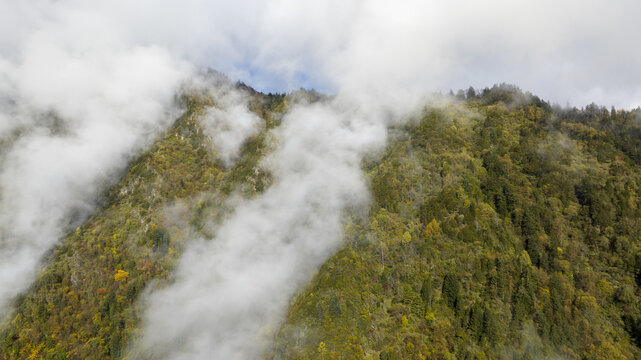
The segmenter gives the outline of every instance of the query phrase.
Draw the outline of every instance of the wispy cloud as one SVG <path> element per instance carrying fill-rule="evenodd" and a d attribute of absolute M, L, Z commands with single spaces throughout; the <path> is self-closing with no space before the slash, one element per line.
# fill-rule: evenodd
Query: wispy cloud
<path fill-rule="evenodd" d="M 75 222 L 84 218 L 91 211 L 96 194 L 107 183 L 164 128 L 176 117 L 174 99 L 177 88 L 192 70 L 189 64 L 174 59 L 166 49 L 151 45 L 133 45 L 108 28 L 113 25 L 109 20 L 61 4 L 56 6 L 41 2 L 51 13 L 42 13 L 25 5 L 10 6 L 4 2 L 1 7 L 21 14 L 28 13 L 26 30 L 9 18 L 9 23 L 17 26 L 18 44 L 3 37 L 3 51 L 13 51 L 0 59 L 0 136 L 2 142 L 0 165 L 0 315 L 4 314 L 11 299 L 28 286 L 42 257 Z M 93 32 L 96 28 L 102 29 L 105 33 Z M 2 12 L 8 18 L 13 13 Z"/>
<path fill-rule="evenodd" d="M 357 110 L 334 102 L 328 104 L 298 105 L 286 115 L 280 128 L 274 133 L 278 148 L 265 161 L 264 166 L 271 171 L 274 179 L 272 186 L 257 198 L 239 203 L 230 218 L 220 226 L 214 239 L 199 239 L 189 242 L 170 286 L 152 293 L 148 301 L 143 338 L 133 352 L 135 358 L 143 351 L 153 358 L 190 359 L 196 358 L 253 359 L 269 342 L 271 332 L 282 318 L 288 302 L 298 288 L 310 279 L 311 274 L 341 243 L 343 209 L 347 206 L 366 203 L 367 187 L 360 170 L 360 162 L 363 154 L 382 145 L 385 139 L 385 129 L 381 121 Z"/>

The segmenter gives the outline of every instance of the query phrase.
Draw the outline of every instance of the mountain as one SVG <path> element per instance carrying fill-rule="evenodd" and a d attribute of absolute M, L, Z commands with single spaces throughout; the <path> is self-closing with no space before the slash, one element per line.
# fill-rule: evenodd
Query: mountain
<path fill-rule="evenodd" d="M 393 129 L 396 136 L 383 155 L 362 165 L 369 176 L 375 201 L 366 219 L 346 224 L 345 247 L 325 263 L 310 284 L 296 297 L 275 342 L 272 359 L 340 358 L 345 359 L 585 359 L 629 359 L 641 357 L 641 311 L 640 304 L 641 266 L 639 188 L 641 181 L 639 150 L 639 114 L 589 106 L 584 110 L 555 108 L 533 96 L 506 85 L 463 96 L 460 91 L 459 102 L 428 109 L 413 123 Z"/>
<path fill-rule="evenodd" d="M 212 106 L 214 100 L 207 93 L 184 95 L 183 101 L 186 111 L 151 148 L 130 165 L 119 184 L 106 191 L 101 201 L 104 205 L 85 223 L 66 236 L 45 260 L 45 264 L 31 288 L 16 300 L 16 309 L 9 324 L 5 324 L 1 337 L 0 358 L 14 359 L 37 358 L 65 359 L 69 358 L 86 359 L 119 358 L 140 319 L 140 311 L 135 302 L 146 285 L 162 283 L 176 261 L 184 242 L 194 231 L 205 233 L 203 217 L 220 218 L 224 213 L 223 199 L 236 190 L 248 195 L 262 190 L 270 180 L 267 175 L 253 170 L 264 153 L 264 131 L 248 141 L 234 167 L 226 168 L 215 152 L 214 148 L 201 123 L 206 108 Z M 254 96 L 250 107 L 268 120 L 266 128 L 273 126 L 272 113 L 281 111 L 283 96 Z"/>
<path fill-rule="evenodd" d="M 478 92 L 470 89 L 426 106 L 405 124 L 391 125 L 386 151 L 367 156 L 361 165 L 373 194 L 368 211 L 346 209 L 343 247 L 331 256 L 292 300 L 283 323 L 273 333 L 273 343 L 262 357 L 272 359 L 479 359 L 500 358 L 631 359 L 641 357 L 641 150 L 641 111 L 608 110 L 593 104 L 583 109 L 555 107 L 513 86 L 499 85 Z M 260 93 L 240 83 L 236 88 L 247 96 L 249 110 L 264 120 L 264 126 L 247 140 L 234 164 L 224 162 L 202 121 L 208 108 L 219 106 L 217 97 L 195 91 L 182 96 L 185 113 L 144 153 L 130 165 L 117 184 L 106 190 L 95 213 L 51 251 L 32 286 L 15 301 L 14 310 L 0 332 L 0 359 L 122 359 L 142 334 L 143 300 L 150 289 L 165 288 L 187 242 L 194 237 L 211 238 L 232 211 L 229 200 L 236 195 L 250 200 L 268 188 L 274 179 L 261 163 L 271 149 L 270 132 L 280 126 L 282 116 L 298 102 L 322 102 L 328 99 L 315 92 L 300 91 L 289 95 Z"/>

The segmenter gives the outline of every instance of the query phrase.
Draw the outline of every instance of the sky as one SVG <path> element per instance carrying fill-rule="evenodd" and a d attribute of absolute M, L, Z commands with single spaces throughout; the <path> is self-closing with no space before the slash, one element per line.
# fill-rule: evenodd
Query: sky
<path fill-rule="evenodd" d="M 404 1 L 352 0 L 313 2 L 286 0 L 257 1 L 253 0 L 227 1 L 188 0 L 184 1 L 112 1 L 101 4 L 85 1 L 55 1 L 39 0 L 20 2 L 3 0 L 0 4 L 0 12 L 5 18 L 0 25 L 0 50 L 4 58 L 17 59 L 24 55 L 25 46 L 39 30 L 55 27 L 71 48 L 88 41 L 84 46 L 99 47 L 116 41 L 128 46 L 158 45 L 177 58 L 198 66 L 209 66 L 265 92 L 286 92 L 303 87 L 333 93 L 343 89 L 345 73 L 361 73 L 355 86 L 368 87 L 380 85 L 377 81 L 401 88 L 418 88 L 424 91 L 445 91 L 473 86 L 480 88 L 503 82 L 512 83 L 551 102 L 581 106 L 591 103 L 628 108 L 641 105 L 641 45 L 638 37 L 641 25 L 637 18 L 641 5 L 638 1 L 624 0 L 509 1 L 505 0 Z"/>

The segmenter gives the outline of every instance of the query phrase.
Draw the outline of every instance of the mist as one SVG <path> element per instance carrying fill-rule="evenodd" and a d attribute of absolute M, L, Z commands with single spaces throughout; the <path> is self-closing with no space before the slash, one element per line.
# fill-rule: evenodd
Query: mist
<path fill-rule="evenodd" d="M 227 81 L 220 84 L 211 84 L 206 86 L 205 90 L 213 99 L 214 105 L 206 109 L 205 115 L 201 122 L 204 126 L 204 132 L 212 141 L 215 147 L 216 156 L 221 160 L 226 167 L 232 166 L 239 156 L 243 145 L 247 139 L 259 132 L 264 123 L 257 115 L 249 111 L 248 106 L 248 95 L 245 93 L 234 88 L 230 82 Z"/>
<path fill-rule="evenodd" d="M 287 304 L 297 289 L 308 281 L 313 273 L 342 243 L 343 210 L 348 206 L 366 205 L 368 197 L 367 187 L 360 170 L 361 156 L 384 145 L 386 132 L 383 122 L 347 105 L 335 101 L 327 104 L 297 105 L 286 114 L 281 125 L 273 134 L 277 145 L 275 151 L 266 158 L 263 165 L 274 177 L 273 185 L 255 199 L 239 203 L 231 217 L 218 228 L 216 238 L 191 240 L 182 256 L 171 285 L 152 293 L 148 301 L 143 339 L 133 353 L 136 358 L 144 351 L 152 358 L 186 359 L 201 358 L 232 359 L 247 359 L 255 357 L 270 344 L 272 333 L 284 315 Z"/>
<path fill-rule="evenodd" d="M 21 42 L 16 50 L 0 60 L 0 206 L 0 318 L 9 311 L 11 300 L 29 286 L 43 257 L 65 234 L 83 221 L 93 211 L 98 194 L 118 177 L 129 161 L 153 141 L 156 135 L 172 123 L 180 111 L 176 105 L 176 91 L 191 72 L 191 65 L 175 59 L 167 50 L 156 46 L 132 45 L 111 32 L 95 39 L 68 36 L 87 24 L 79 21 L 61 22 L 40 19 L 39 28 L 21 35 Z M 59 15 L 64 18 L 73 12 L 69 9 L 60 9 Z M 101 25 L 108 25 L 108 19 L 97 19 Z M 102 40 L 99 47 L 91 41 Z"/>

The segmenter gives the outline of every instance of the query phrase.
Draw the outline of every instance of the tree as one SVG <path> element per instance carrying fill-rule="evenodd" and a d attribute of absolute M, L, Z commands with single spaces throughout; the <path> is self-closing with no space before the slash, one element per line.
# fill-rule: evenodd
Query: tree
<path fill-rule="evenodd" d="M 453 273 L 450 272 L 445 275 L 443 282 L 442 288 L 442 292 L 443 298 L 447 306 L 451 308 L 456 310 L 460 308 L 461 302 L 461 286 L 459 278 Z"/>
<path fill-rule="evenodd" d="M 336 294 L 333 294 L 330 300 L 329 307 L 330 314 L 335 317 L 340 316 L 342 313 L 340 302 Z"/>
<path fill-rule="evenodd" d="M 433 286 L 431 276 L 428 274 L 425 278 L 422 285 L 420 293 L 421 297 L 424 302 L 426 306 L 426 309 L 431 306 L 431 304 L 433 296 Z"/>
<path fill-rule="evenodd" d="M 327 353 L 326 345 L 325 343 L 321 341 L 318 346 L 317 350 L 322 360 L 326 355 Z"/>
<path fill-rule="evenodd" d="M 129 273 L 123 270 L 118 270 L 116 274 L 114 276 L 114 280 L 120 282 L 124 282 L 128 279 L 129 275 Z"/>
<path fill-rule="evenodd" d="M 471 86 L 470 86 L 467 91 L 466 93 L 466 97 L 468 100 L 473 99 L 476 97 L 476 93 L 475 89 Z"/>
<path fill-rule="evenodd" d="M 435 220 L 437 219 L 433 219 L 426 227 L 424 233 L 427 238 L 430 239 L 439 235 L 440 233 L 440 227 L 438 221 Z"/>

